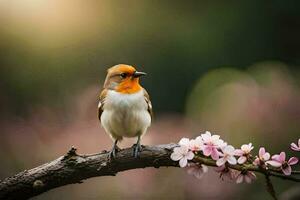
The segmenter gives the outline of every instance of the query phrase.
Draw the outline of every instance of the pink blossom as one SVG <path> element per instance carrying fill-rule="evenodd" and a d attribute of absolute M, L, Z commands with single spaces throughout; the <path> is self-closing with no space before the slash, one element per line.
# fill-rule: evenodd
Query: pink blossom
<path fill-rule="evenodd" d="M 187 146 L 188 148 L 190 141 L 190 139 L 186 138 L 182 138 L 179 142 L 178 144 L 181 146 Z"/>
<path fill-rule="evenodd" d="M 245 163 L 247 160 L 247 158 L 251 151 L 254 147 L 253 148 L 252 143 L 248 143 L 250 144 L 245 144 L 241 146 L 241 149 L 239 149 L 235 150 L 235 153 L 238 157 L 239 155 L 238 163 L 241 164 Z"/>
<path fill-rule="evenodd" d="M 224 179 L 233 180 L 234 178 L 234 172 L 233 170 L 229 168 L 224 165 L 221 166 L 216 168 L 215 171 L 219 173 L 220 173 L 220 177 L 223 181 Z"/>
<path fill-rule="evenodd" d="M 219 141 L 218 147 L 219 145 L 219 149 L 225 148 L 228 144 L 226 143 L 228 142 L 224 142 L 221 138 Z"/>
<path fill-rule="evenodd" d="M 189 145 L 189 149 L 194 152 L 201 151 L 203 147 L 203 144 L 202 137 L 199 136 L 195 139 L 190 140 Z"/>
<path fill-rule="evenodd" d="M 300 151 L 300 137 L 298 140 L 298 145 L 297 145 L 294 143 L 291 144 L 291 149 L 295 151 Z"/>
<path fill-rule="evenodd" d="M 274 167 L 279 168 L 279 166 L 285 175 L 290 175 L 292 171 L 291 166 L 292 165 L 294 165 L 298 163 L 298 159 L 295 157 L 291 157 L 287 162 L 286 160 L 286 156 L 285 152 L 281 152 L 278 156 L 278 154 L 272 156 L 272 160 L 265 162 L 268 164 Z"/>
<path fill-rule="evenodd" d="M 211 135 L 211 133 L 207 131 L 206 130 L 205 134 L 201 134 L 201 135 L 203 142 L 203 154 L 206 156 L 210 156 L 213 158 L 211 159 L 218 160 L 219 158 L 219 154 L 218 150 L 220 147 L 220 145 L 223 145 L 224 141 L 222 140 L 220 140 L 220 136 L 218 135 Z"/>
<path fill-rule="evenodd" d="M 178 161 L 179 159 L 179 163 L 180 167 L 185 167 L 187 165 L 188 161 L 188 160 L 192 160 L 194 157 L 194 153 L 190 151 L 189 150 L 187 146 L 184 145 L 179 147 L 174 148 L 174 150 L 172 154 L 171 155 L 171 159 L 175 161 Z"/>
<path fill-rule="evenodd" d="M 188 163 L 187 169 L 187 173 L 190 175 L 194 175 L 197 179 L 201 179 L 203 177 L 204 173 L 207 173 L 208 169 L 208 167 L 207 166 L 202 164 L 190 163 L 189 165 Z"/>
<path fill-rule="evenodd" d="M 257 156 L 253 163 L 255 165 L 264 165 L 264 163 L 270 159 L 270 154 L 267 152 L 266 152 L 264 147 L 262 147 L 259 149 L 259 153 L 258 158 Z"/>
<path fill-rule="evenodd" d="M 203 144 L 202 138 L 199 136 L 195 139 L 191 139 L 191 140 L 188 138 L 182 138 L 179 142 L 178 144 L 181 146 L 187 146 L 190 150 L 194 152 L 202 150 Z"/>
<path fill-rule="evenodd" d="M 233 146 L 229 145 L 227 146 L 226 147 L 222 149 L 222 153 L 220 153 L 221 156 L 222 157 L 218 159 L 216 163 L 217 166 L 221 166 L 225 164 L 227 161 L 230 164 L 235 165 L 237 162 L 236 158 L 234 157 L 235 153 L 235 150 Z"/>
<path fill-rule="evenodd" d="M 244 172 L 239 172 L 237 175 L 236 179 L 236 183 L 238 183 L 238 184 L 243 182 L 250 183 L 254 180 L 256 179 L 256 175 L 252 172 L 251 171 L 248 171 Z"/>

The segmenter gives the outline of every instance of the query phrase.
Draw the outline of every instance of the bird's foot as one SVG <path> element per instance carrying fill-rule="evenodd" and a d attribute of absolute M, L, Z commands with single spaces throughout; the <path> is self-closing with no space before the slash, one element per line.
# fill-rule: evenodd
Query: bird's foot
<path fill-rule="evenodd" d="M 121 149 L 116 145 L 115 144 L 109 153 L 109 159 L 111 160 L 115 159 L 117 152 L 119 152 Z"/>
<path fill-rule="evenodd" d="M 137 144 L 134 144 L 133 147 L 133 154 L 134 158 L 138 158 L 140 155 L 140 153 L 142 149 L 142 144 L 141 146 L 138 142 Z"/>

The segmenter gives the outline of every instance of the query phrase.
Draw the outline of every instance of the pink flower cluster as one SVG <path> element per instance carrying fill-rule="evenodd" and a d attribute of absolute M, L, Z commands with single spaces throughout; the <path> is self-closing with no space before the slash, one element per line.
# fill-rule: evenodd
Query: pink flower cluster
<path fill-rule="evenodd" d="M 188 173 L 193 175 L 198 178 L 200 178 L 208 171 L 208 167 L 202 164 L 188 162 L 194 159 L 195 155 L 203 155 L 210 158 L 215 161 L 216 161 L 217 171 L 222 179 L 226 177 L 232 180 L 235 179 L 238 184 L 243 182 L 250 183 L 256 179 L 256 175 L 250 171 L 239 171 L 231 169 L 230 166 L 236 165 L 251 164 L 262 167 L 266 169 L 270 168 L 280 169 L 286 175 L 290 175 L 292 172 L 291 166 L 298 163 L 298 158 L 292 157 L 286 161 L 286 156 L 285 152 L 281 152 L 280 154 L 271 156 L 262 146 L 259 150 L 259 154 L 254 159 L 250 152 L 254 149 L 251 143 L 242 145 L 240 149 L 236 149 L 231 145 L 229 145 L 221 139 L 219 135 L 214 135 L 207 131 L 194 139 L 182 138 L 179 142 L 179 147 L 174 148 L 173 152 L 171 155 L 171 159 L 175 161 L 179 161 L 179 167 L 186 167 Z M 297 145 L 294 143 L 291 144 L 291 149 L 295 151 L 300 151 L 300 138 Z"/>

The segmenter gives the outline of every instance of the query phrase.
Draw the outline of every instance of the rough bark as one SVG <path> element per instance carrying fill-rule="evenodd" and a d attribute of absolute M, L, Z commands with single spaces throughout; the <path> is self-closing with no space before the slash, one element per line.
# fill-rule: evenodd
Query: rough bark
<path fill-rule="evenodd" d="M 27 199 L 52 189 L 69 184 L 80 183 L 84 180 L 92 177 L 103 176 L 114 176 L 119 172 L 131 169 L 150 167 L 154 167 L 156 168 L 164 166 L 178 166 L 178 162 L 175 162 L 170 159 L 170 155 L 176 144 L 165 144 L 167 145 L 147 146 L 143 147 L 140 157 L 135 159 L 132 155 L 133 153 L 133 148 L 124 149 L 117 153 L 116 159 L 110 160 L 108 157 L 108 152 L 105 151 L 98 154 L 90 155 L 78 155 L 75 148 L 72 148 L 66 155 L 48 163 L 42 165 L 30 170 L 26 170 L 6 179 L 0 183 L 0 199 L 5 200 L 18 199 Z"/>

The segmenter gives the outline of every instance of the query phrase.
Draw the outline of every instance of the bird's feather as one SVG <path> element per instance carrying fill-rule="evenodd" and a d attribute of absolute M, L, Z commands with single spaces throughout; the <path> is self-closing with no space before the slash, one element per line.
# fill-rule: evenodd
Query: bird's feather
<path fill-rule="evenodd" d="M 145 89 L 143 89 L 144 93 L 144 97 L 146 102 L 148 106 L 148 109 L 147 109 L 151 117 L 151 122 L 153 119 L 153 114 L 152 105 L 149 94 L 148 93 Z"/>
<path fill-rule="evenodd" d="M 105 98 L 107 94 L 107 89 L 103 89 L 100 94 L 99 98 L 98 109 L 98 118 L 100 121 L 101 123 L 101 116 L 103 112 L 103 109 Z"/>

